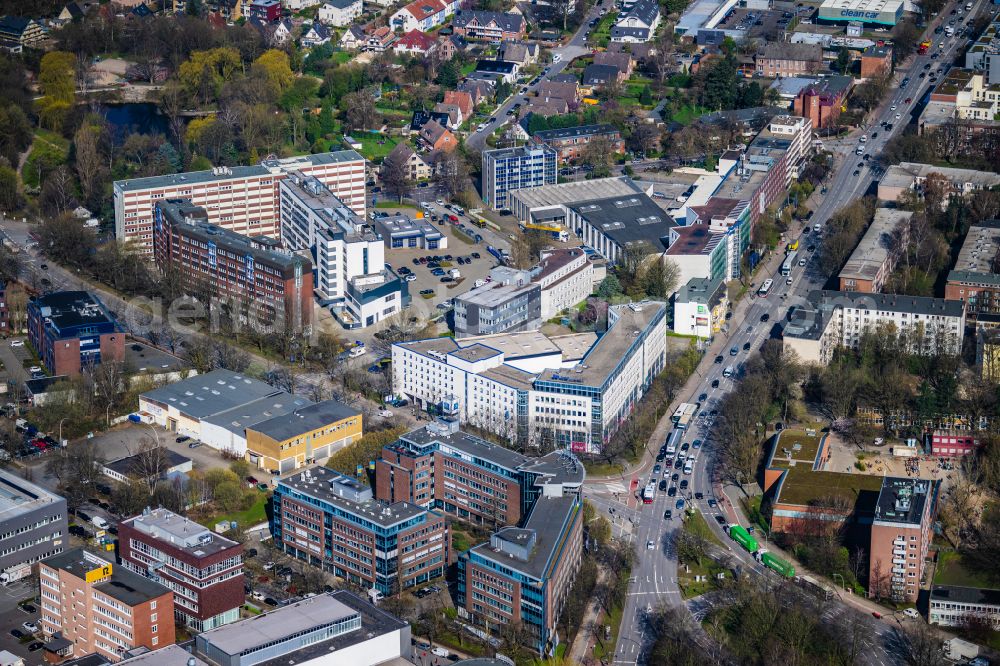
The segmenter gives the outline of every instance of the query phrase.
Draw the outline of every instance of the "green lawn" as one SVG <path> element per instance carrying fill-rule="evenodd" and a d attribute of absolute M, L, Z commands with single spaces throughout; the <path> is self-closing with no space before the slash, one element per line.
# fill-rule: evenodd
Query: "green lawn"
<path fill-rule="evenodd" d="M 202 519 L 201 523 L 207 527 L 212 528 L 219 522 L 226 521 L 235 521 L 244 529 L 251 526 L 259 524 L 267 520 L 266 506 L 268 501 L 268 493 L 258 491 L 259 495 L 258 499 L 246 510 L 235 512 L 229 514 L 217 515 Z"/>
<path fill-rule="evenodd" d="M 344 64 L 351 60 L 354 54 L 350 52 L 346 51 L 338 51 L 333 54 L 332 59 L 338 64 Z"/>
<path fill-rule="evenodd" d="M 684 529 L 694 534 L 703 538 L 721 548 L 726 548 L 727 546 L 721 542 L 709 526 L 703 515 L 700 511 L 695 511 L 687 517 L 684 525 Z"/>
<path fill-rule="evenodd" d="M 400 139 L 395 137 L 372 133 L 365 132 L 352 135 L 353 138 L 362 144 L 362 148 L 359 152 L 368 160 L 374 161 L 382 159 L 392 151 Z"/>
<path fill-rule="evenodd" d="M 46 130 L 39 129 L 36 132 L 30 153 L 22 169 L 22 178 L 26 186 L 33 188 L 41 186 L 40 177 L 43 178 L 58 166 L 66 163 L 69 152 L 69 141 L 60 135 Z"/>
<path fill-rule="evenodd" d="M 601 622 L 605 625 L 611 625 L 611 638 L 607 641 L 603 641 L 603 631 L 599 632 L 600 637 L 595 643 L 593 650 L 593 655 L 599 662 L 604 663 L 610 662 L 614 655 L 614 649 L 617 642 L 618 634 L 623 612 L 622 608 L 615 606 L 610 614 L 602 618 Z"/>
<path fill-rule="evenodd" d="M 394 200 L 380 200 L 376 203 L 375 208 L 384 209 L 404 208 L 413 209 L 417 209 L 417 206 L 404 203 L 400 203 Z"/>
<path fill-rule="evenodd" d="M 710 112 L 710 110 L 696 105 L 688 105 L 681 108 L 671 116 L 671 121 L 672 120 L 683 125 L 689 125 L 700 116 Z"/>
<path fill-rule="evenodd" d="M 940 554 L 933 581 L 937 584 L 966 587 L 983 588 L 995 588 L 997 583 L 996 579 L 983 573 L 964 566 L 958 553 L 951 551 L 945 551 Z"/>
<path fill-rule="evenodd" d="M 610 12 L 604 16 L 592 30 L 589 39 L 590 42 L 600 47 L 606 47 L 610 40 L 610 31 L 618 15 L 617 12 Z"/>

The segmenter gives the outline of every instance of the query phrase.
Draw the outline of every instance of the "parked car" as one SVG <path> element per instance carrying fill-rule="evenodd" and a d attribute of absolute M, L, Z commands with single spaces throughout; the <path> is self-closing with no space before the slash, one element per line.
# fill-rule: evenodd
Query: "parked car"
<path fill-rule="evenodd" d="M 385 409 L 381 409 L 383 410 L 379 410 L 378 415 L 383 418 L 390 418 L 393 416 L 393 412 L 391 410 Z"/>
<path fill-rule="evenodd" d="M 39 630 L 36 624 L 30 621 L 26 621 L 21 624 L 21 626 L 24 630 L 32 634 L 38 632 Z"/>

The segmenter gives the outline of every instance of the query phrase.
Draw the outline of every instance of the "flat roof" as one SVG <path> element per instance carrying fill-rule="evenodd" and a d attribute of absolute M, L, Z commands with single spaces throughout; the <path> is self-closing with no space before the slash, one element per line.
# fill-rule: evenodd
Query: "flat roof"
<path fill-rule="evenodd" d="M 585 357 L 590 350 L 599 339 L 598 333 L 592 331 L 584 332 L 551 337 L 550 341 L 558 347 L 562 352 L 564 361 L 579 360 Z"/>
<path fill-rule="evenodd" d="M 364 158 L 354 150 L 344 150 L 263 161 L 258 165 L 215 168 L 210 170 L 186 172 L 186 173 L 120 180 L 114 183 L 115 188 L 128 191 L 239 179 L 250 177 L 258 177 L 303 166 L 359 161 L 363 162 Z"/>
<path fill-rule="evenodd" d="M 923 515 L 933 489 L 934 481 L 927 479 L 888 477 L 883 477 L 881 489 L 876 507 L 875 522 L 910 525 L 920 525 Z"/>
<path fill-rule="evenodd" d="M 460 346 L 465 347 L 476 344 L 480 344 L 503 352 L 506 360 L 560 353 L 560 348 L 549 338 L 538 331 L 524 331 L 526 332 L 505 333 L 465 338 L 457 341 Z"/>
<path fill-rule="evenodd" d="M 406 502 L 389 503 L 372 499 L 358 502 L 338 494 L 333 486 L 348 477 L 326 467 L 314 467 L 279 480 L 280 484 L 316 499 L 330 504 L 381 527 L 390 527 L 428 513 L 425 508 Z"/>
<path fill-rule="evenodd" d="M 535 540 L 534 545 L 526 561 L 510 557 L 493 549 L 490 543 L 482 543 L 471 550 L 481 557 L 494 561 L 505 567 L 517 570 L 537 579 L 543 579 L 550 575 L 556 563 L 554 559 L 559 549 L 565 542 L 566 535 L 563 530 L 563 526 L 568 523 L 572 512 L 579 511 L 580 506 L 575 496 L 571 494 L 556 497 L 541 496 L 535 501 L 527 520 L 522 528 L 505 527 L 497 531 L 493 537 L 502 539 L 508 537 L 512 540 L 533 531 Z"/>
<path fill-rule="evenodd" d="M 147 453 L 138 453 L 133 455 L 123 457 L 103 464 L 104 467 L 125 476 L 136 474 L 140 475 L 149 471 L 144 467 L 149 459 Z M 168 470 L 190 462 L 190 459 L 165 447 L 159 447 L 162 451 L 163 461 Z"/>
<path fill-rule="evenodd" d="M 900 237 L 896 232 L 904 225 L 908 225 L 914 213 L 896 209 L 878 208 L 871 224 L 839 274 L 839 278 L 874 280 L 888 260 L 891 248 L 899 245 Z"/>
<path fill-rule="evenodd" d="M 903 162 L 888 167 L 879 184 L 891 187 L 906 188 L 912 187 L 916 181 L 926 178 L 929 173 L 938 173 L 954 183 L 962 185 L 968 184 L 976 188 L 987 188 L 1000 184 L 1000 173 L 967 169 L 953 168 L 913 162 Z"/>
<path fill-rule="evenodd" d="M 48 507 L 56 502 L 66 502 L 61 496 L 57 495 L 4 469 L 0 469 L 0 524 L 25 514 Z"/>
<path fill-rule="evenodd" d="M 409 432 L 401 436 L 400 441 L 409 442 L 421 447 L 435 444 L 438 448 L 442 445 L 465 453 L 475 458 L 481 458 L 513 472 L 529 460 L 525 455 L 460 430 L 450 431 L 432 424 Z"/>
<path fill-rule="evenodd" d="M 826 471 L 814 471 L 810 463 L 790 466 L 780 487 L 780 493 L 776 501 L 783 503 L 800 505 L 813 504 L 824 507 L 823 500 L 843 500 L 853 507 L 869 512 L 874 509 L 882 484 L 882 476 Z"/>
<path fill-rule="evenodd" d="M 81 548 L 75 548 L 43 560 L 46 566 L 67 572 L 84 581 L 86 573 L 108 564 L 112 564 L 112 573 L 108 579 L 93 584 L 93 588 L 129 606 L 134 606 L 170 593 L 170 590 L 162 585 L 135 573 L 109 560 Z"/>
<path fill-rule="evenodd" d="M 241 437 L 245 437 L 245 430 L 254 425 L 261 422 L 313 404 L 312 401 L 302 396 L 296 396 L 282 390 L 272 395 L 240 405 L 228 410 L 203 418 L 203 422 L 221 427 Z"/>
<path fill-rule="evenodd" d="M 626 176 L 568 182 L 514 190 L 507 195 L 529 209 L 558 206 L 584 200 L 621 196 L 645 192 L 642 186 Z M 646 184 L 651 188 L 653 184 Z"/>
<path fill-rule="evenodd" d="M 284 441 L 359 415 L 359 411 L 333 399 L 307 405 L 256 423 L 246 428 L 265 435 L 278 442 Z"/>
<path fill-rule="evenodd" d="M 229 370 L 217 369 L 205 374 L 182 380 L 172 384 L 143 393 L 141 397 L 174 408 L 190 417 L 199 419 L 218 414 L 261 398 L 275 395 L 282 392 L 263 382 Z"/>
<path fill-rule="evenodd" d="M 496 356 L 502 353 L 498 350 L 481 344 L 476 344 L 459 349 L 448 354 L 468 362 L 475 362 Z"/>
<path fill-rule="evenodd" d="M 137 666 L 209 666 L 208 662 L 202 660 L 186 650 L 181 645 L 173 644 L 159 649 L 147 651 L 133 657 L 116 662 L 120 665 Z"/>
<path fill-rule="evenodd" d="M 982 605 L 1000 606 L 1000 590 L 996 589 L 977 588 L 943 585 L 932 585 L 930 600 L 935 601 Z"/>
<path fill-rule="evenodd" d="M 814 428 L 797 428 L 785 429 L 778 434 L 771 459 L 771 467 L 788 467 L 801 464 L 815 466 L 821 440 L 826 435 L 821 424 L 815 424 Z"/>
<path fill-rule="evenodd" d="M 588 137 L 597 134 L 617 133 L 619 131 L 613 125 L 607 124 L 592 124 L 558 129 L 538 131 L 534 135 L 535 138 L 544 141 L 549 141 L 562 139 Z"/>
<path fill-rule="evenodd" d="M 122 523 L 130 525 L 140 532 L 200 558 L 216 554 L 220 552 L 241 546 L 240 544 L 212 531 L 200 524 L 162 507 L 147 510 L 140 514 L 126 520 Z"/>
<path fill-rule="evenodd" d="M 953 270 L 972 273 L 994 273 L 993 266 L 994 261 L 1000 253 L 1000 219 L 979 221 L 971 226 L 963 242 Z"/>
<path fill-rule="evenodd" d="M 529 390 L 533 388 L 533 382 L 536 375 L 532 373 L 522 370 L 506 364 L 502 364 L 494 368 L 491 368 L 479 373 L 481 377 L 487 378 L 509 387 L 522 390 Z"/>
<path fill-rule="evenodd" d="M 51 320 L 53 325 L 58 329 L 63 329 L 85 325 L 96 325 L 107 324 L 116 325 L 115 321 L 98 297 L 86 291 L 59 291 L 35 297 L 34 301 L 41 309 L 42 316 Z"/>
<path fill-rule="evenodd" d="M 485 307 L 495 307 L 533 291 L 540 291 L 540 286 L 532 282 L 521 284 L 497 282 L 491 282 L 455 297 L 456 301 L 460 301 L 467 304 Z"/>
<path fill-rule="evenodd" d="M 130 339 L 125 345 L 125 357 L 126 363 L 141 373 L 149 373 L 154 374 L 175 371 L 190 367 L 186 361 L 178 356 L 158 349 L 149 345 Z"/>
<path fill-rule="evenodd" d="M 725 288 L 725 283 L 721 276 L 714 278 L 692 278 L 679 288 L 675 296 L 675 303 L 698 303 L 707 305 L 716 303 L 720 300 Z"/>
<path fill-rule="evenodd" d="M 564 382 L 594 387 L 602 387 L 611 372 L 619 365 L 632 342 L 638 338 L 666 308 L 666 303 L 659 301 L 643 301 L 643 302 L 611 307 L 608 312 L 614 310 L 619 316 L 616 322 L 599 338 L 580 363 L 570 369 L 544 370 L 539 376 L 539 380 L 550 382 Z"/>
<path fill-rule="evenodd" d="M 677 222 L 662 208 L 643 192 L 629 195 L 587 200 L 569 204 L 570 208 L 583 218 L 599 232 L 612 240 L 615 244 L 624 247 L 637 243 L 648 243 L 656 253 L 665 250 L 667 243 L 663 240 L 668 237 L 670 230 L 678 226 Z"/>
<path fill-rule="evenodd" d="M 725 233 L 720 231 L 712 231 L 709 224 L 694 224 L 674 228 L 671 233 L 677 235 L 666 251 L 667 256 L 681 256 L 710 255 L 725 237 Z"/>

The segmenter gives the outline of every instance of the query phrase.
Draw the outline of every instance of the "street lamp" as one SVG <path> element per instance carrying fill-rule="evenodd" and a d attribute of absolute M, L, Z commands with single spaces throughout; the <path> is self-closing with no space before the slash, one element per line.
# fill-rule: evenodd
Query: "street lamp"
<path fill-rule="evenodd" d="M 846 589 L 846 583 L 842 575 L 838 573 L 835 572 L 831 574 L 835 581 L 839 577 L 841 581 L 841 589 Z"/>
<path fill-rule="evenodd" d="M 62 425 L 64 421 L 68 419 L 68 417 L 65 417 L 59 421 L 59 442 L 60 446 L 64 446 L 63 442 L 62 433 Z"/>

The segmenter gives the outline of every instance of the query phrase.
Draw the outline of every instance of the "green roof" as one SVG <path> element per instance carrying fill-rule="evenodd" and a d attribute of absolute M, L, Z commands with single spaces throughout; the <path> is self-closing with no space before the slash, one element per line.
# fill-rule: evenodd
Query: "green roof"
<path fill-rule="evenodd" d="M 773 467 L 789 467 L 789 452 L 792 460 L 798 465 L 813 465 L 816 459 L 821 441 L 825 434 L 820 423 L 815 426 L 784 430 L 779 434 L 771 463 Z M 811 435 L 806 431 L 811 430 Z"/>
<path fill-rule="evenodd" d="M 822 506 L 826 498 L 835 497 L 845 499 L 853 508 L 857 505 L 859 498 L 870 500 L 873 507 L 882 488 L 883 479 L 881 476 L 812 470 L 810 466 L 800 464 L 788 468 L 776 502 L 789 504 Z"/>

